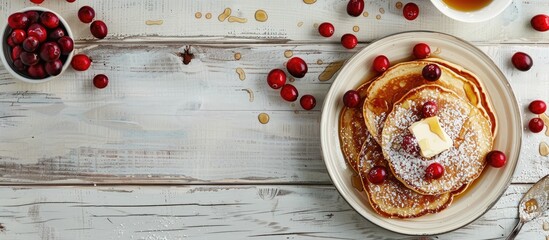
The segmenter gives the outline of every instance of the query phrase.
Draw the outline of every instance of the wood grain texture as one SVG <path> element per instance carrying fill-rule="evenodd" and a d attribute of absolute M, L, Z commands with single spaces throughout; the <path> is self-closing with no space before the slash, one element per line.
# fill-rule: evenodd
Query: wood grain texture
<path fill-rule="evenodd" d="M 343 50 L 335 44 L 297 45 L 192 45 L 191 50 L 196 56 L 189 65 L 184 65 L 176 54 L 183 51 L 185 45 L 99 45 L 80 50 L 91 56 L 95 62 L 88 72 L 67 71 L 60 79 L 44 84 L 34 85 L 19 83 L 0 67 L 0 129 L 0 174 L 2 182 L 35 183 L 84 183 L 88 182 L 135 183 L 247 183 L 252 182 L 275 183 L 304 183 L 323 184 L 330 183 L 319 150 L 319 123 L 321 103 L 332 81 L 319 81 L 318 76 L 330 63 L 347 59 L 356 51 Z M 549 64 L 549 46 L 484 45 L 480 48 L 491 57 L 508 77 L 524 112 L 523 120 L 526 124 L 534 115 L 528 113 L 526 107 L 533 99 L 549 97 L 549 75 L 543 67 Z M 266 75 L 272 68 L 284 68 L 286 49 L 304 58 L 310 66 L 307 76 L 294 82 L 302 94 L 313 94 L 319 103 L 313 112 L 302 111 L 298 103 L 287 103 L 265 83 Z M 544 134 L 531 134 L 525 127 L 521 158 L 514 183 L 530 183 L 549 173 L 548 157 L 541 157 L 537 150 L 540 142 L 548 139 Z M 519 72 L 510 65 L 509 60 L 515 51 L 528 51 L 537 62 L 529 72 Z M 90 80 L 96 73 L 106 73 L 111 79 L 109 87 L 103 90 L 94 89 Z M 268 113 L 272 118 L 267 125 L 260 124 L 256 117 L 262 112 Z M 239 66 L 246 74 L 246 80 L 240 80 L 236 70 Z M 241 53 L 241 60 L 234 60 L 234 53 Z M 251 102 L 248 90 L 254 94 Z M 320 58 L 322 65 L 316 63 Z"/>
<path fill-rule="evenodd" d="M 221 239 L 361 239 L 418 239 L 413 237 L 396 234 L 379 228 L 361 217 L 344 201 L 332 186 L 288 186 L 266 185 L 264 186 L 206 186 L 184 187 L 64 187 L 0 188 L 0 222 L 4 227 L 4 231 L 0 232 L 0 239 L 20 240 L 119 239 Z M 517 217 L 516 205 L 522 195 L 528 188 L 524 185 L 515 185 L 509 188 L 495 207 L 473 223 L 451 233 L 428 237 L 421 239 L 472 239 L 499 239 L 510 232 Z M 545 215 L 541 218 L 525 225 L 517 239 L 543 239 L 547 233 L 542 230 L 543 221 L 549 221 L 549 216 Z"/>
<path fill-rule="evenodd" d="M 321 42 L 325 41 L 338 42 L 340 36 L 346 33 L 355 33 L 361 42 L 369 42 L 390 34 L 412 30 L 428 30 L 449 33 L 470 41 L 481 42 L 507 43 L 511 42 L 530 43 L 549 42 L 545 34 L 534 31 L 529 25 L 529 21 L 534 15 L 549 12 L 549 3 L 544 0 L 515 0 L 504 12 L 494 19 L 481 23 L 461 23 L 444 16 L 428 1 L 413 1 L 420 6 L 420 16 L 414 21 L 406 21 L 402 15 L 402 9 L 397 9 L 397 3 L 407 3 L 407 1 L 395 0 L 366 1 L 365 10 L 369 16 L 351 17 L 345 11 L 347 1 L 342 0 L 332 1 L 318 1 L 314 4 L 306 4 L 300 0 L 263 1 L 249 0 L 220 2 L 215 0 L 195 1 L 164 0 L 160 1 L 144 0 L 127 0 L 105 1 L 80 0 L 71 4 L 64 1 L 45 1 L 41 6 L 49 8 L 59 13 L 67 19 L 77 39 L 94 41 L 87 24 L 80 23 L 77 18 L 77 10 L 84 5 L 90 5 L 96 9 L 96 18 L 105 21 L 109 28 L 108 40 L 147 41 L 207 41 L 222 42 L 233 41 L 237 42 L 246 41 L 282 42 L 289 41 Z M 5 16 L 26 6 L 34 6 L 28 1 L 3 1 L 0 5 L 0 16 Z M 332 22 L 336 28 L 335 36 L 327 40 L 318 35 L 315 25 L 324 22 Z M 226 20 L 220 22 L 217 17 L 227 8 L 233 9 L 230 15 L 247 19 L 247 23 L 230 22 Z M 254 19 L 254 13 L 261 8 L 268 14 L 267 22 L 259 22 Z M 162 24 L 146 25 L 150 21 L 162 20 Z M 353 26 L 359 26 L 360 32 L 353 32 Z M 1 17 L 0 24 L 5 24 L 7 17 Z M 198 20 L 195 16 L 197 12 L 202 16 Z M 209 19 L 205 18 L 208 13 L 213 16 Z"/>

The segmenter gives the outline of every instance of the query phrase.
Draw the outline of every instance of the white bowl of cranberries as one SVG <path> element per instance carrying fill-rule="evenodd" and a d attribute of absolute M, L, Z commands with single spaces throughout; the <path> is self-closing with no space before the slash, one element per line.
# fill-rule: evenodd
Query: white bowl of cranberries
<path fill-rule="evenodd" d="M 2 46 L 3 52 L 1 55 L 2 62 L 8 72 L 18 79 L 30 83 L 42 83 L 54 79 L 67 69 L 73 56 L 74 48 L 73 35 L 67 22 L 58 14 L 48 9 L 40 7 L 29 7 L 9 15 L 8 22 L 1 31 Z"/>

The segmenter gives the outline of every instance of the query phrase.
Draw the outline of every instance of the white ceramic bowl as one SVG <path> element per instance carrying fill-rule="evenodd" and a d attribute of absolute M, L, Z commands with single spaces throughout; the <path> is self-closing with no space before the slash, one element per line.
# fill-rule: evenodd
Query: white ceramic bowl
<path fill-rule="evenodd" d="M 73 56 L 74 50 L 68 55 L 66 60 L 63 64 L 63 66 L 60 74 L 56 76 L 49 76 L 45 78 L 41 79 L 35 79 L 21 74 L 15 71 L 12 67 L 11 59 L 9 62 L 8 59 L 10 55 L 9 47 L 5 41 L 5 39 L 9 33 L 8 32 L 10 28 L 6 22 L 6 25 L 2 26 L 0 38 L 2 42 L 2 54 L 0 54 L 0 58 L 4 66 L 8 72 L 16 78 L 22 81 L 29 83 L 43 83 L 54 79 L 61 75 L 69 66 Z M 60 25 L 64 27 L 68 36 L 74 39 L 72 32 L 69 25 L 61 15 L 49 9 L 41 7 L 30 7 L 19 10 L 18 12 L 22 12 L 31 11 L 31 10 L 44 12 L 45 11 L 49 11 L 55 13 L 58 17 L 60 21 Z"/>
<path fill-rule="evenodd" d="M 511 4 L 512 0 L 493 0 L 490 4 L 479 10 L 466 12 L 453 9 L 448 6 L 441 0 L 430 0 L 440 12 L 453 19 L 463 22 L 471 22 L 469 23 L 477 22 L 481 22 L 486 21 L 493 18 L 501 13 Z"/>
<path fill-rule="evenodd" d="M 488 211 L 498 200 L 510 184 L 518 160 L 522 137 L 522 126 L 519 107 L 510 85 L 504 75 L 487 55 L 472 45 L 455 37 L 441 33 L 429 32 L 407 32 L 386 37 L 369 45 L 348 60 L 339 73 L 326 96 L 322 110 L 321 127 L 321 145 L 323 157 L 330 176 L 336 188 L 347 202 L 361 215 L 376 225 L 395 232 L 411 235 L 431 235 L 449 232 L 467 225 Z M 450 207 L 438 213 L 411 219 L 392 219 L 383 217 L 374 212 L 369 203 L 366 195 L 353 187 L 351 180 L 354 171 L 347 165 L 340 148 L 338 129 L 339 116 L 343 105 L 342 97 L 346 91 L 356 88 L 370 77 L 375 76 L 372 72 L 371 67 L 374 58 L 379 55 L 386 55 L 393 63 L 401 60 L 410 59 L 413 46 L 421 42 L 429 44 L 434 54 L 433 55 L 457 64 L 477 74 L 491 98 L 498 121 L 498 133 L 495 139 L 494 148 L 504 151 L 507 155 L 508 161 L 505 167 L 498 169 L 486 167 L 480 178 L 476 180 L 474 185 L 456 199 Z"/>

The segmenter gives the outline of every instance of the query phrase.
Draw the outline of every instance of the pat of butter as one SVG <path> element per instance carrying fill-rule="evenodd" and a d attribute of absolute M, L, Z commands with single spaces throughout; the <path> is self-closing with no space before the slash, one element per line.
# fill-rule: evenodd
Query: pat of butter
<path fill-rule="evenodd" d="M 437 116 L 433 116 L 416 122 L 409 127 L 409 129 L 417 140 L 419 144 L 420 150 L 422 156 L 428 158 L 432 157 L 450 148 L 453 144 L 452 140 L 444 131 L 441 127 Z"/>

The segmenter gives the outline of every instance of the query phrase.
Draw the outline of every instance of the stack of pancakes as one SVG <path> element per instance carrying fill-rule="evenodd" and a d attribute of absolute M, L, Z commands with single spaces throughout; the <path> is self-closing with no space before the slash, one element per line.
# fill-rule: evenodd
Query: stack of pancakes
<path fill-rule="evenodd" d="M 496 118 L 485 90 L 477 77 L 472 73 L 455 64 L 436 58 L 430 58 L 396 64 L 379 76 L 361 85 L 357 90 L 363 101 L 362 108 L 343 108 L 340 117 L 340 141 L 343 154 L 347 162 L 359 177 L 373 209 L 382 216 L 398 218 L 411 218 L 441 211 L 449 206 L 454 196 L 463 192 L 472 181 L 479 177 L 486 164 L 485 155 L 491 150 L 496 128 Z M 409 127 L 421 119 L 419 112 L 426 101 L 434 101 L 439 109 L 437 114 L 441 126 L 454 142 L 452 147 L 431 158 L 425 158 L 419 155 L 407 153 L 401 146 L 403 137 L 410 134 Z M 384 166 L 389 174 L 387 178 L 382 184 L 374 184 L 368 181 L 368 173 L 374 166 Z M 431 82 L 424 79 L 421 71 L 427 64 L 437 64 L 441 70 L 441 76 L 438 81 Z M 441 179 L 425 179 L 425 168 L 435 162 L 444 166 L 445 172 Z"/>

